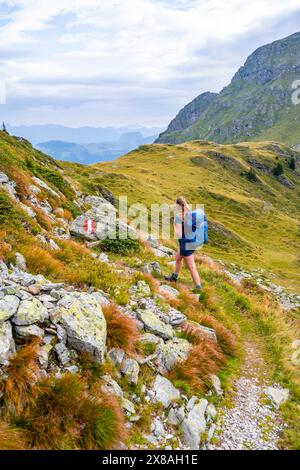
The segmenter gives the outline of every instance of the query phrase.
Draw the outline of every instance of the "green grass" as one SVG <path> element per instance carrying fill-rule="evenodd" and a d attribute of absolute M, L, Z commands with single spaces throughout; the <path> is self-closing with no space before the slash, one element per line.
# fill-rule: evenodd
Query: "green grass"
<path fill-rule="evenodd" d="M 298 254 L 300 245 L 299 240 L 300 191 L 299 170 L 293 171 L 289 166 L 290 156 L 296 154 L 287 147 L 270 142 L 254 143 L 243 143 L 236 145 L 221 145 L 200 141 L 195 141 L 176 146 L 168 145 L 146 145 L 120 158 L 116 161 L 94 165 L 89 173 L 74 164 L 63 164 L 66 173 L 84 188 L 100 178 L 103 185 L 109 187 L 116 197 L 127 194 L 129 204 L 142 203 L 149 207 L 153 203 L 173 203 L 176 196 L 182 194 L 192 203 L 203 203 L 210 223 L 209 236 L 209 243 L 205 248 L 206 253 L 225 262 L 234 262 L 248 269 L 261 267 L 279 277 L 274 281 L 280 283 L 291 289 L 299 289 L 300 283 Z M 249 180 L 246 174 L 250 171 L 249 158 L 258 160 L 271 170 L 277 163 L 278 157 L 283 162 L 285 175 L 295 184 L 295 189 L 290 189 L 284 186 L 271 174 L 266 174 L 256 170 L 259 181 L 255 182 Z M 221 153 L 228 157 L 224 161 L 213 156 L 213 152 Z"/>

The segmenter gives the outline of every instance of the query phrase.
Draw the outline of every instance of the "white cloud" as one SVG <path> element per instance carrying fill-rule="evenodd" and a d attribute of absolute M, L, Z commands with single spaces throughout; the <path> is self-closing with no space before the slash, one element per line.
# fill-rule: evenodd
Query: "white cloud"
<path fill-rule="evenodd" d="M 210 84 L 214 91 L 224 85 L 239 62 L 239 56 L 235 64 L 228 64 L 225 57 L 211 58 L 209 51 L 217 48 L 259 30 L 264 23 L 300 9 L 300 0 L 228 0 L 176 0 L 12 0 L 8 3 L 12 10 L 10 14 L 6 12 L 5 18 L 11 20 L 0 28 L 0 49 L 24 53 L 17 58 L 4 58 L 1 62 L 1 73 L 7 85 L 8 103 L 10 98 L 49 97 L 49 104 L 58 97 L 74 95 L 74 108 L 77 99 L 89 101 L 93 95 L 96 100 L 105 100 L 109 95 L 118 110 L 118 103 L 130 101 L 131 107 L 138 92 L 139 97 L 144 93 L 146 101 L 150 96 L 172 98 L 176 103 L 156 116 L 168 120 L 175 108 L 202 91 L 200 84 Z M 184 94 L 185 77 L 189 87 Z M 143 120 L 147 120 L 147 106 Z M 133 111 L 132 106 L 128 113 Z"/>

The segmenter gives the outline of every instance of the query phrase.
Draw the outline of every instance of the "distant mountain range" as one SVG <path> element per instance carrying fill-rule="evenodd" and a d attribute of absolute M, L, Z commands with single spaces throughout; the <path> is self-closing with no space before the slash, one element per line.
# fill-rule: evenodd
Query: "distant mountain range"
<path fill-rule="evenodd" d="M 197 97 L 183 108 L 171 122 L 166 131 L 162 132 L 155 143 L 170 143 L 174 144 L 197 139 L 213 141 L 220 143 L 234 143 L 242 141 L 275 140 L 294 146 L 300 145 L 300 104 L 296 105 L 292 102 L 292 85 L 296 80 L 300 80 L 300 31 L 286 38 L 261 47 L 249 56 L 244 66 L 240 68 L 233 78 L 230 84 L 219 93 L 203 93 Z"/>
<path fill-rule="evenodd" d="M 162 129 L 157 127 L 130 126 L 117 128 L 109 127 L 104 128 L 92 127 L 84 127 L 74 128 L 52 124 L 46 125 L 14 126 L 7 124 L 6 127 L 10 134 L 25 138 L 31 142 L 36 148 L 44 152 L 57 159 L 87 164 L 103 161 L 107 161 L 112 160 L 136 148 L 141 145 L 151 143 L 157 138 Z"/>
<path fill-rule="evenodd" d="M 11 134 L 25 138 L 33 144 L 53 140 L 60 140 L 75 143 L 84 144 L 92 142 L 100 142 L 117 141 L 123 134 L 139 132 L 142 136 L 147 137 L 158 134 L 164 129 L 157 127 L 144 127 L 140 125 L 115 128 L 113 127 L 90 127 L 88 126 L 75 128 L 52 124 L 43 125 L 15 126 L 7 124 L 7 129 Z"/>
<path fill-rule="evenodd" d="M 35 147 L 45 153 L 57 159 L 65 161 L 88 164 L 104 161 L 110 161 L 115 159 L 142 145 L 152 143 L 156 138 L 158 134 L 146 137 L 140 132 L 127 132 L 126 134 L 122 134 L 118 140 L 114 142 L 99 142 L 80 144 L 73 142 L 69 142 L 58 140 L 52 140 L 35 144 Z"/>

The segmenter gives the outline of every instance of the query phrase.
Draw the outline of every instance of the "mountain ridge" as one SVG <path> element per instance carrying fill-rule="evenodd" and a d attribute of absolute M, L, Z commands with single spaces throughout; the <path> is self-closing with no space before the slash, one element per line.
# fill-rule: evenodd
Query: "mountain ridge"
<path fill-rule="evenodd" d="M 230 84 L 223 88 L 220 93 L 216 95 L 210 104 L 195 122 L 191 121 L 192 111 L 196 99 L 199 107 L 205 104 L 202 97 L 206 95 L 205 93 L 200 95 L 182 109 L 175 118 L 176 122 L 181 122 L 185 123 L 184 127 L 174 130 L 171 122 L 166 131 L 162 132 L 155 143 L 178 143 L 190 140 L 201 139 L 224 143 L 259 140 L 275 140 L 292 145 L 299 145 L 300 135 L 300 106 L 292 104 L 292 84 L 294 80 L 299 79 L 300 69 L 300 61 L 298 52 L 300 47 L 300 33 L 298 32 L 288 37 L 260 47 L 253 52 L 247 59 L 245 63 L 236 73 L 232 79 Z M 287 135 L 280 129 L 285 126 L 289 129 Z"/>

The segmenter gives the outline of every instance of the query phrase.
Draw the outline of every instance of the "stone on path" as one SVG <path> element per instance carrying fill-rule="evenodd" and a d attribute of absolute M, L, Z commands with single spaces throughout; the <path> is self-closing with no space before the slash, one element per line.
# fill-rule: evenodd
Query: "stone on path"
<path fill-rule="evenodd" d="M 168 379 L 160 375 L 157 375 L 153 386 L 153 390 L 155 394 L 155 399 L 163 404 L 164 408 L 166 408 L 170 405 L 172 401 L 178 400 L 180 398 L 180 394 L 179 392 Z"/>
<path fill-rule="evenodd" d="M 201 435 L 205 432 L 206 428 L 205 412 L 207 407 L 208 403 L 206 399 L 200 399 L 193 407 L 189 412 L 187 416 L 183 421 L 181 427 L 183 435 L 183 439 L 185 443 L 190 449 L 194 450 L 198 450 L 200 445 L 201 439 Z"/>
<path fill-rule="evenodd" d="M 273 405 L 277 408 L 278 408 L 289 399 L 289 391 L 288 389 L 284 389 L 272 387 L 267 387 L 263 390 L 266 395 L 271 401 Z"/>

